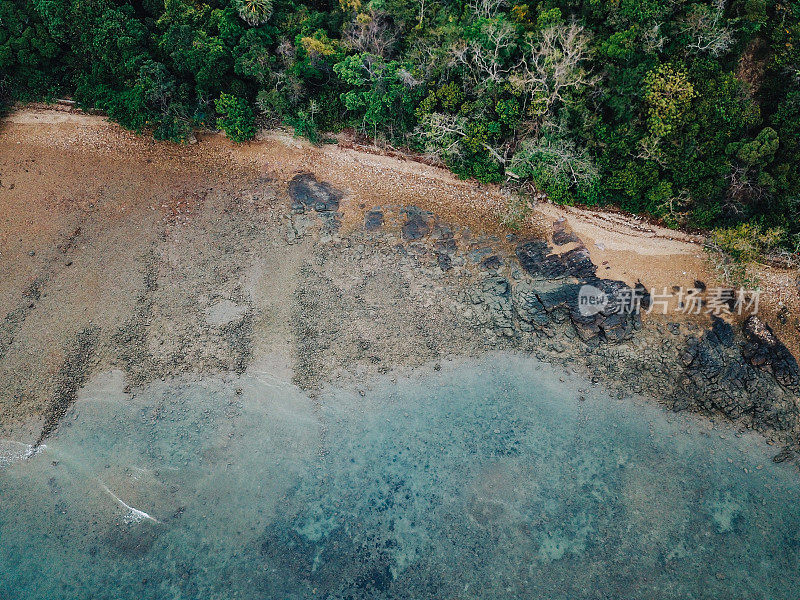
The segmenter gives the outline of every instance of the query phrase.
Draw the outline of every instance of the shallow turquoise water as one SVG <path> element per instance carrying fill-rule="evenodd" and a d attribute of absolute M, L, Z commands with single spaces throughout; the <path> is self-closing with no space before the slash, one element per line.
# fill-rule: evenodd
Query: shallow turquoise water
<path fill-rule="evenodd" d="M 458 362 L 393 383 L 388 379 L 375 382 L 364 395 L 331 389 L 315 403 L 291 386 L 264 375 L 164 382 L 125 396 L 120 372 L 95 377 L 44 452 L 0 468 L 0 598 L 48 599 L 101 598 L 128 599 L 470 598 L 625 599 L 669 598 L 788 599 L 800 596 L 800 475 L 794 467 L 771 463 L 772 450 L 753 436 L 736 437 L 727 429 L 710 430 L 703 420 L 669 414 L 648 404 L 612 399 L 579 379 L 527 358 L 499 354 L 480 361 Z M 21 454 L 20 448 L 4 441 L 0 452 Z"/>

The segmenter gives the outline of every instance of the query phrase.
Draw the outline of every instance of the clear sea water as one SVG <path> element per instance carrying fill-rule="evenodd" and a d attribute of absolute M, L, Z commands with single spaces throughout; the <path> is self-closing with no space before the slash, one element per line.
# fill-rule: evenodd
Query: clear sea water
<path fill-rule="evenodd" d="M 755 436 L 743 435 L 633 399 L 616 400 L 579 377 L 519 355 L 493 355 L 480 360 L 445 363 L 441 371 L 425 370 L 404 379 L 375 381 L 361 393 L 331 389 L 313 401 L 293 386 L 262 373 L 158 382 L 126 396 L 121 372 L 94 377 L 45 449 L 24 460 L 25 446 L 0 441 L 0 599 L 303 599 L 307 598 L 566 599 L 797 599 L 800 595 L 800 474 L 794 466 L 771 463 L 775 451 Z"/>

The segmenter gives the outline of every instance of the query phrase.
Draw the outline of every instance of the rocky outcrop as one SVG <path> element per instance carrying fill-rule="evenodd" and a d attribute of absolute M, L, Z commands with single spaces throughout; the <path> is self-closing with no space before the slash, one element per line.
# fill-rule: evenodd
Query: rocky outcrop
<path fill-rule="evenodd" d="M 638 307 L 646 308 L 649 302 L 649 296 L 640 285 L 632 289 L 623 282 L 598 278 L 596 274 L 597 268 L 591 260 L 588 250 L 582 244 L 564 253 L 553 253 L 547 243 L 541 240 L 528 240 L 517 245 L 516 254 L 522 268 L 534 278 L 530 283 L 521 286 L 515 302 L 518 317 L 524 324 L 523 329 L 545 326 L 550 319 L 560 323 L 569 318 L 580 338 L 588 342 L 619 343 L 632 335 L 633 331 L 641 326 Z M 581 290 L 597 293 L 605 298 L 603 306 L 593 310 L 581 305 Z"/>
<path fill-rule="evenodd" d="M 651 300 L 644 286 L 598 277 L 598 270 L 585 246 L 564 224 L 554 223 L 553 248 L 545 240 L 505 238 L 515 247 L 511 256 L 500 238 L 451 229 L 440 222 L 433 214 L 419 208 L 386 206 L 369 209 L 364 218 L 365 241 L 379 246 L 386 235 L 386 251 L 394 254 L 407 273 L 412 266 L 429 278 L 424 285 L 441 289 L 457 282 L 458 295 L 452 300 L 452 326 L 463 331 L 462 349 L 472 342 L 486 347 L 524 349 L 541 359 L 586 366 L 594 383 L 602 382 L 620 395 L 650 392 L 674 411 L 688 410 L 721 416 L 760 431 L 779 442 L 796 446 L 800 440 L 798 364 L 768 326 L 753 316 L 740 327 L 711 315 L 708 327 L 686 321 L 665 323 L 655 315 L 643 324 L 641 312 L 649 307 Z M 326 211 L 310 213 L 299 214 L 322 222 Z"/>
<path fill-rule="evenodd" d="M 288 187 L 289 195 L 292 201 L 292 212 L 295 216 L 289 227 L 288 239 L 290 243 L 303 236 L 306 228 L 311 225 L 311 221 L 302 218 L 307 211 L 315 211 L 320 220 L 323 230 L 330 233 L 339 229 L 341 222 L 341 215 L 338 210 L 343 193 L 325 182 L 318 182 L 314 175 L 309 173 L 304 173 L 296 176 L 291 180 Z"/>
<path fill-rule="evenodd" d="M 791 431 L 797 428 L 799 415 L 795 396 L 792 391 L 783 387 L 768 370 L 754 367 L 748 357 L 748 347 L 753 343 L 744 340 L 742 334 L 737 335 L 732 326 L 715 317 L 712 328 L 699 337 L 690 337 L 680 356 L 684 377 L 674 399 L 673 406 L 676 410 L 689 409 L 711 412 L 720 412 L 732 419 L 746 418 L 758 429 L 772 428 L 778 431 Z"/>
<path fill-rule="evenodd" d="M 520 322 L 520 328 L 524 331 L 531 331 L 545 328 L 550 322 L 552 310 L 556 306 L 565 303 L 570 294 L 565 285 L 557 284 L 548 291 L 546 282 L 542 281 L 540 286 L 534 286 L 533 282 L 529 280 L 525 282 L 520 282 L 514 287 L 512 296 L 513 305 Z M 561 299 L 553 303 L 548 301 L 548 292 L 555 292 L 555 296 Z"/>
<path fill-rule="evenodd" d="M 566 220 L 563 218 L 556 220 L 553 224 L 552 240 L 554 245 L 561 246 L 573 243 L 580 243 L 580 239 L 578 237 L 572 230 L 568 228 Z"/>
<path fill-rule="evenodd" d="M 383 226 L 384 220 L 384 214 L 380 207 L 376 207 L 366 212 L 365 217 L 365 231 L 374 231 L 378 230 Z"/>
<path fill-rule="evenodd" d="M 777 432 L 780 440 L 796 443 L 800 434 L 800 415 L 798 397 L 800 390 L 800 374 L 796 360 L 767 325 L 753 315 L 738 328 L 712 315 L 710 328 L 703 332 L 684 337 L 679 323 L 670 323 L 664 332 L 646 334 L 654 347 L 672 348 L 662 336 L 677 336 L 677 352 L 646 353 L 639 357 L 619 353 L 618 364 L 593 365 L 608 378 L 643 382 L 634 384 L 634 389 L 657 388 L 674 410 L 690 410 L 713 414 L 719 414 L 764 432 Z M 602 345 L 619 345 L 631 340 L 642 327 L 639 309 L 648 309 L 650 296 L 640 283 L 632 289 L 623 282 L 598 278 L 585 248 L 581 244 L 569 252 L 555 253 L 542 240 L 530 240 L 520 244 L 515 251 L 521 267 L 532 277 L 514 284 L 510 292 L 516 325 L 520 332 L 534 332 L 552 339 L 558 327 L 568 324 L 588 349 Z M 607 303 L 594 310 L 582 310 L 579 299 L 585 285 L 607 296 Z"/>
<path fill-rule="evenodd" d="M 795 393 L 800 393 L 800 371 L 796 360 L 786 347 L 778 340 L 770 327 L 753 314 L 745 321 L 743 328 L 747 341 L 742 350 L 744 358 L 753 366 L 772 375 L 783 387 Z"/>
<path fill-rule="evenodd" d="M 338 210 L 340 201 L 344 194 L 325 182 L 319 182 L 313 174 L 303 173 L 294 177 L 290 182 L 288 188 L 289 194 L 294 204 L 292 208 L 309 208 L 319 212 L 334 212 Z"/>
<path fill-rule="evenodd" d="M 426 236 L 431 233 L 433 219 L 431 213 L 422 210 L 416 207 L 412 206 L 402 211 L 406 219 L 402 226 L 401 231 L 403 239 L 410 241 L 418 240 Z"/>
<path fill-rule="evenodd" d="M 548 244 L 542 240 L 527 240 L 517 246 L 516 255 L 522 268 L 528 273 L 535 277 L 553 278 L 574 277 L 580 279 L 590 278 L 595 276 L 597 268 L 591 260 L 588 250 L 582 245 L 561 254 L 552 253 Z"/>

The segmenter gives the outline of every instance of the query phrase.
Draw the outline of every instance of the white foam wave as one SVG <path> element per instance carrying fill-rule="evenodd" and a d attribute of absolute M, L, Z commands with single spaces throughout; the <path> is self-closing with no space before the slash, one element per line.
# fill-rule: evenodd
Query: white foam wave
<path fill-rule="evenodd" d="M 36 446 L 13 440 L 2 439 L 0 442 L 0 469 L 6 468 L 17 462 L 31 458 L 46 449 L 46 445 Z"/>
<path fill-rule="evenodd" d="M 129 524 L 135 524 L 147 520 L 159 524 L 162 522 L 147 513 L 129 505 L 112 492 L 103 482 L 98 480 L 102 489 L 112 497 L 119 504 L 128 511 L 123 519 L 124 523 Z"/>

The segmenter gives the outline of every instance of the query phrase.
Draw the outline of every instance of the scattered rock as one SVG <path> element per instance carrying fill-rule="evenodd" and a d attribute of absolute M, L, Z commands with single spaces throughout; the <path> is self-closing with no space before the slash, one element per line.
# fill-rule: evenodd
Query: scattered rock
<path fill-rule="evenodd" d="M 469 254 L 470 259 L 474 264 L 480 263 L 488 257 L 492 255 L 495 251 L 490 247 L 480 247 L 470 251 Z"/>
<path fill-rule="evenodd" d="M 77 392 L 87 381 L 100 333 L 99 328 L 89 326 L 80 331 L 67 349 L 66 356 L 56 376 L 56 382 L 54 394 L 47 412 L 42 430 L 35 446 L 40 446 L 46 438 L 57 428 L 60 421 L 77 398 Z"/>
<path fill-rule="evenodd" d="M 783 448 L 781 451 L 772 457 L 772 461 L 775 463 L 781 463 L 795 460 L 795 455 L 793 451 L 789 448 Z"/>
<path fill-rule="evenodd" d="M 502 261 L 498 255 L 492 255 L 483 260 L 481 264 L 481 268 L 488 270 L 496 270 L 502 266 Z"/>
<path fill-rule="evenodd" d="M 451 233 L 443 235 L 441 239 L 437 240 L 434 245 L 435 249 L 441 252 L 452 253 L 456 252 L 457 248 L 457 244 Z"/>

